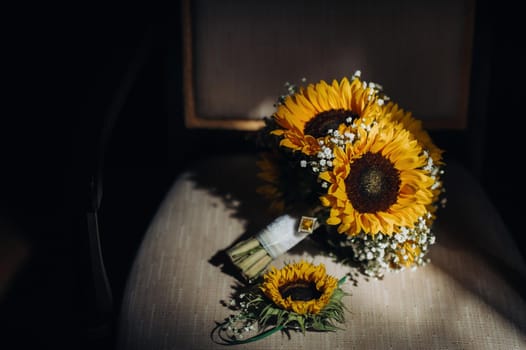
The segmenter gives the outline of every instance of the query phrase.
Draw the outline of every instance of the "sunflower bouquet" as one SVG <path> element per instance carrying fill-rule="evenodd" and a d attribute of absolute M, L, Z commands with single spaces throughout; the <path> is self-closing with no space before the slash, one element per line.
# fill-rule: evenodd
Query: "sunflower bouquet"
<path fill-rule="evenodd" d="M 436 239 L 431 229 L 439 206 L 445 203 L 443 181 L 443 151 L 436 146 L 419 121 L 387 96 L 381 85 L 361 80 L 361 74 L 358 70 L 354 75 L 327 83 L 322 81 L 304 86 L 287 85 L 287 92 L 279 98 L 274 114 L 265 120 L 265 125 L 257 134 L 257 141 L 262 150 L 258 164 L 260 171 L 258 175 L 264 183 L 256 190 L 267 200 L 276 220 L 260 233 L 231 247 L 226 253 L 249 281 L 258 278 L 273 260 L 307 237 L 315 238 L 329 248 L 330 253 L 342 261 L 356 265 L 368 276 L 381 277 L 387 271 L 419 266 L 426 263 L 426 254 Z"/>

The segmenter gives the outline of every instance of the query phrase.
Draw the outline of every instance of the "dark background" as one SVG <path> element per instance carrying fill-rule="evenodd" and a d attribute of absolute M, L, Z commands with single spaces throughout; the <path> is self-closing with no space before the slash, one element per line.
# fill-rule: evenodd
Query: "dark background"
<path fill-rule="evenodd" d="M 210 153 L 253 152 L 253 147 L 243 133 L 184 129 L 182 116 L 179 8 L 123 4 L 91 6 L 59 6 L 12 10 L 17 15 L 4 43 L 5 54 L 10 62 L 5 66 L 7 87 L 0 131 L 3 163 L 0 201 L 1 217 L 30 248 L 28 257 L 0 301 L 0 349 L 37 349 L 111 348 L 118 309 L 128 270 L 149 221 L 166 190 L 177 175 L 190 162 Z M 509 228 L 522 252 L 526 252 L 526 240 L 520 226 L 523 206 L 522 143 L 523 133 L 520 127 L 524 118 L 524 43 L 518 6 L 512 1 L 478 1 L 477 10 L 469 126 L 467 131 L 433 131 L 432 135 L 438 146 L 446 149 L 446 160 L 460 161 L 477 177 Z M 104 149 L 105 158 L 103 171 L 104 195 L 100 210 L 100 223 L 104 256 L 114 296 L 114 314 L 105 314 L 97 311 L 89 261 L 85 213 L 91 207 L 89 185 L 102 154 L 100 146 L 107 115 L 127 85 L 130 89 Z M 144 64 L 130 84 L 122 86 L 126 73 L 148 34 L 152 39 Z M 188 143 L 204 134 L 208 134 L 207 143 Z"/>

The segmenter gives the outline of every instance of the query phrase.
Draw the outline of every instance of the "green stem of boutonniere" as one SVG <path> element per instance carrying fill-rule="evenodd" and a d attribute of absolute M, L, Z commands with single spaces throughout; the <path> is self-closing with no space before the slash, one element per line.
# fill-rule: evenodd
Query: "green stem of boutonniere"
<path fill-rule="evenodd" d="M 227 323 L 226 321 L 225 323 L 221 323 L 216 326 L 212 331 L 211 336 L 212 340 L 217 343 L 223 345 L 236 345 L 249 343 L 260 340 L 269 336 L 281 330 L 285 327 L 281 325 L 272 328 L 254 336 L 246 339 L 233 339 L 229 337 L 224 336 L 221 331 Z M 218 342 L 214 340 L 214 334 L 216 334 L 222 342 Z"/>

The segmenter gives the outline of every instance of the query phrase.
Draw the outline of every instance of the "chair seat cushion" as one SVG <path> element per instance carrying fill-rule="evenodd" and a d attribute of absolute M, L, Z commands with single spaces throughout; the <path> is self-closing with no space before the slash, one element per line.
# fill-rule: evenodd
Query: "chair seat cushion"
<path fill-rule="evenodd" d="M 505 225 L 479 185 L 459 164 L 451 163 L 446 166 L 445 182 L 448 201 L 447 206 L 439 211 L 433 229 L 437 238 L 429 253 L 430 263 L 420 268 L 387 273 L 382 280 L 356 277 L 356 284 L 346 283 L 342 288 L 351 294 L 343 300 L 347 303 L 345 330 L 331 333 L 292 333 L 290 338 L 280 332 L 251 344 L 237 345 L 239 349 L 526 349 L 526 302 L 523 284 L 526 274 L 526 266 Z M 221 263 L 221 252 L 242 236 L 254 234 L 273 219 L 265 211 L 265 203 L 255 191 L 257 185 L 255 159 L 252 155 L 234 155 L 204 159 L 178 177 L 162 203 L 145 236 L 129 276 L 120 316 L 119 345 L 121 349 L 225 349 L 211 340 L 210 334 L 216 322 L 221 322 L 233 312 L 220 302 L 229 299 L 236 280 Z M 314 242 L 307 239 L 273 262 L 278 269 L 284 262 L 304 258 L 315 263 L 325 263 L 329 273 L 338 277 L 354 270 L 316 252 Z"/>

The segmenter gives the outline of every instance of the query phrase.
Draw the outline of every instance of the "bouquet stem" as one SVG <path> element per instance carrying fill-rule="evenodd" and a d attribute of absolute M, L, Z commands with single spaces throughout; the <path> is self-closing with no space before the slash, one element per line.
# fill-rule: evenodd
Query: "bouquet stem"
<path fill-rule="evenodd" d="M 308 217 L 302 217 L 298 225 L 298 219 L 288 215 L 282 215 L 277 218 L 260 232 L 256 235 L 246 240 L 239 242 L 231 248 L 227 250 L 227 254 L 234 265 L 241 270 L 243 277 L 252 282 L 260 276 L 274 259 L 287 251 L 302 240 L 317 227 L 317 223 L 316 218 Z"/>

